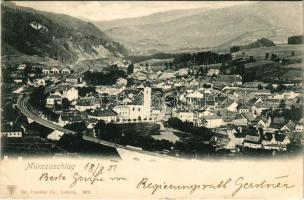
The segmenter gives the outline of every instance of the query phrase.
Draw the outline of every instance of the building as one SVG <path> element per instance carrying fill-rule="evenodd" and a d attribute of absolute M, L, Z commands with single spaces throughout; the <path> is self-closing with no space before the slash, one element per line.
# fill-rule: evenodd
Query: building
<path fill-rule="evenodd" d="M 303 132 L 304 129 L 303 124 L 297 124 L 295 130 L 295 132 Z"/>
<path fill-rule="evenodd" d="M 106 122 L 106 123 L 115 122 L 117 121 L 117 114 L 111 110 L 107 109 L 100 109 L 93 111 L 89 113 L 88 114 L 88 118 L 91 119 L 102 120 Z"/>
<path fill-rule="evenodd" d="M 67 67 L 66 67 L 60 71 L 62 72 L 60 73 L 65 74 L 71 74 L 71 70 Z"/>
<path fill-rule="evenodd" d="M 62 114 L 59 116 L 58 123 L 60 126 L 64 126 L 68 124 L 80 122 L 84 121 L 83 120 L 79 114 L 73 113 L 65 113 L 67 114 Z"/>
<path fill-rule="evenodd" d="M 57 88 L 47 97 L 46 102 L 47 107 L 51 107 L 55 105 L 57 102 L 57 104 L 61 104 L 63 98 L 65 98 L 69 100 L 69 101 L 73 101 L 78 99 L 78 91 L 75 87 L 68 85 L 61 85 L 61 86 Z"/>
<path fill-rule="evenodd" d="M 190 93 L 186 96 L 186 100 L 187 104 L 192 105 L 192 104 L 196 104 L 198 103 L 194 103 L 204 98 L 204 94 L 203 94 L 198 91 L 193 91 L 195 92 Z"/>
<path fill-rule="evenodd" d="M 181 121 L 186 122 L 194 122 L 194 113 L 192 111 L 186 110 L 180 109 L 182 110 L 174 110 L 172 114 L 172 116 L 180 119 Z"/>
<path fill-rule="evenodd" d="M 126 87 L 124 86 L 111 86 L 113 87 L 105 86 L 96 86 L 96 92 L 97 92 L 101 94 L 117 95 L 124 91 Z"/>
<path fill-rule="evenodd" d="M 20 131 L 10 131 L 6 132 L 1 132 L 1 137 L 16 138 L 21 138 L 22 136 L 22 132 Z"/>
<path fill-rule="evenodd" d="M 241 114 L 242 113 L 246 113 L 250 112 L 250 106 L 244 103 L 243 103 L 239 105 L 238 108 L 237 107 L 239 113 Z"/>
<path fill-rule="evenodd" d="M 240 114 L 237 114 L 232 121 L 233 124 L 239 126 L 245 126 L 249 123 L 248 122 L 247 118 Z"/>
<path fill-rule="evenodd" d="M 296 128 L 296 123 L 291 120 L 289 120 L 289 122 L 283 126 L 280 130 L 286 132 L 295 132 Z"/>
<path fill-rule="evenodd" d="M 48 107 L 52 107 L 56 105 L 57 104 L 61 104 L 62 102 L 62 95 L 57 93 L 55 94 L 51 94 L 51 95 L 47 97 L 46 102 L 46 106 Z"/>
<path fill-rule="evenodd" d="M 245 149 L 245 147 L 249 148 L 258 149 L 262 149 L 261 137 L 258 135 L 246 135 L 245 139 L 244 140 L 243 146 Z"/>
<path fill-rule="evenodd" d="M 59 74 L 60 72 L 60 71 L 57 67 L 53 67 L 50 69 L 50 73 L 55 74 Z"/>
<path fill-rule="evenodd" d="M 217 76 L 220 72 L 220 70 L 219 69 L 215 69 L 211 68 L 212 69 L 208 69 L 207 76 Z"/>
<path fill-rule="evenodd" d="M 70 101 L 77 100 L 78 98 L 78 91 L 75 87 L 67 85 L 65 85 L 63 86 L 59 88 L 58 88 L 60 93 L 62 94 L 62 98 L 66 98 Z"/>
<path fill-rule="evenodd" d="M 42 69 L 42 73 L 45 75 L 50 74 L 51 68 L 50 67 L 46 67 Z"/>
<path fill-rule="evenodd" d="M 218 84 L 222 84 L 228 86 L 241 86 L 242 84 L 242 77 L 239 75 L 218 75 L 216 81 Z"/>
<path fill-rule="evenodd" d="M 215 128 L 219 127 L 223 125 L 225 125 L 225 123 L 222 117 L 220 117 L 216 115 L 209 115 L 211 116 L 206 116 L 200 121 L 202 121 L 202 125 L 208 128 Z"/>
<path fill-rule="evenodd" d="M 262 143 L 265 147 L 265 145 L 275 144 L 282 145 L 286 145 L 290 143 L 290 139 L 284 134 L 275 133 L 271 133 L 267 132 L 268 133 L 265 133 L 263 138 Z"/>
<path fill-rule="evenodd" d="M 114 107 L 113 109 L 119 116 L 120 117 L 124 119 L 139 120 L 146 120 L 151 118 L 151 88 L 149 87 L 145 87 L 143 91 L 143 96 L 144 94 L 143 100 L 143 104 L 141 105 L 136 105 L 132 104 L 128 105 L 119 105 Z"/>
<path fill-rule="evenodd" d="M 23 70 L 28 66 L 25 64 L 19 64 L 17 68 L 19 70 Z"/>
<path fill-rule="evenodd" d="M 43 79 L 36 78 L 38 79 L 35 79 L 34 84 L 35 87 L 44 86 L 46 85 L 46 83 L 45 79 L 41 78 Z"/>
<path fill-rule="evenodd" d="M 231 101 L 227 103 L 226 106 L 227 110 L 230 112 L 237 112 L 237 108 L 239 104 L 235 101 Z"/>
<path fill-rule="evenodd" d="M 264 149 L 272 150 L 285 151 L 287 150 L 287 146 L 290 142 L 290 140 L 287 136 L 283 134 L 273 133 L 265 133 L 263 138 L 262 143 Z"/>
<path fill-rule="evenodd" d="M 75 109 L 81 112 L 83 112 L 87 110 L 93 109 L 97 109 L 97 108 L 101 107 L 101 99 L 96 99 L 93 97 L 91 98 L 79 99 L 75 105 Z"/>
<path fill-rule="evenodd" d="M 264 129 L 268 129 L 270 127 L 271 123 L 271 118 L 270 117 L 266 118 L 267 117 L 261 117 L 263 118 L 259 119 L 257 123 L 257 127 L 260 127 Z"/>

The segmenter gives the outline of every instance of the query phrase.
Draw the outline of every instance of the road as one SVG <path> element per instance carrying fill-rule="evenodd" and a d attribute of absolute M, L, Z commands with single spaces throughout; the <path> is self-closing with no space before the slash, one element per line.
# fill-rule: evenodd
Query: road
<path fill-rule="evenodd" d="M 28 97 L 30 96 L 20 96 L 17 102 L 17 105 L 21 113 L 32 120 L 42 125 L 52 129 L 57 130 L 66 134 L 76 135 L 77 133 L 73 131 L 66 129 L 47 120 L 43 119 L 36 114 L 31 111 L 28 107 L 29 107 L 28 102 L 30 98 Z M 104 140 L 100 140 L 96 138 L 89 136 L 83 136 L 84 140 L 92 142 L 111 147 L 116 148 L 120 148 L 125 150 L 144 154 L 152 156 L 163 157 L 168 158 L 169 156 L 139 149 L 140 148 L 135 148 L 127 146 L 125 146 L 110 142 Z"/>

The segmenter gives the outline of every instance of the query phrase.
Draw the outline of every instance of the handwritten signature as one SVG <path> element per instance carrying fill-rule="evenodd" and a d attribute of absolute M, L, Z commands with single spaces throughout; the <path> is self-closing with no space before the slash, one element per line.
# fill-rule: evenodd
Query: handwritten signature
<path fill-rule="evenodd" d="M 239 176 L 234 182 L 232 178 L 228 178 L 224 180 L 220 180 L 218 183 L 210 184 L 196 184 L 182 185 L 168 184 L 165 182 L 161 184 L 150 182 L 148 178 L 145 177 L 140 180 L 136 187 L 137 189 L 150 190 L 152 195 L 156 194 L 157 191 L 162 190 L 182 190 L 189 191 L 189 194 L 193 194 L 195 192 L 199 190 L 205 190 L 209 189 L 214 190 L 233 188 L 231 196 L 236 196 L 239 192 L 243 190 L 258 189 L 277 189 L 282 188 L 289 189 L 295 187 L 295 185 L 291 185 L 283 181 L 282 179 L 285 179 L 289 176 L 284 176 L 276 177 L 271 180 L 264 180 L 257 182 L 250 182 L 246 181 L 245 177 Z"/>

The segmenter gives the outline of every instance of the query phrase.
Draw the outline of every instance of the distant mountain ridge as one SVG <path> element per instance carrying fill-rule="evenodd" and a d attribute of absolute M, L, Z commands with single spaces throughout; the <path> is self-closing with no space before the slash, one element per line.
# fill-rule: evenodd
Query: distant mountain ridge
<path fill-rule="evenodd" d="M 64 62 L 72 62 L 89 59 L 95 59 L 113 56 L 122 56 L 127 54 L 127 49 L 117 42 L 116 42 L 95 26 L 94 24 L 80 20 L 76 18 L 61 14 L 57 14 L 35 10 L 30 8 L 20 7 L 10 2 L 4 2 L 1 4 L 2 14 L 2 39 L 2 55 L 20 54 L 31 55 L 37 55 L 43 57 L 47 57 Z"/>
<path fill-rule="evenodd" d="M 192 15 L 201 13 L 202 12 L 209 10 L 209 8 L 205 8 L 201 7 L 203 8 L 188 9 L 184 9 L 174 10 L 159 12 L 145 16 L 140 17 L 136 17 L 121 19 L 106 21 L 100 21 L 92 22 L 102 30 L 105 30 L 117 27 L 128 26 L 140 25 L 149 24 L 154 24 L 156 21 L 161 22 L 165 22 Z"/>
<path fill-rule="evenodd" d="M 120 42 L 130 49 L 133 53 L 137 53 L 155 51 L 173 51 L 184 48 L 195 48 L 218 47 L 224 48 L 236 45 L 243 45 L 248 44 L 260 38 L 267 38 L 277 43 L 286 43 L 288 36 L 301 33 L 303 18 L 302 2 L 278 2 L 257 2 L 244 5 L 208 10 L 196 10 L 191 14 L 191 8 L 185 16 L 180 13 L 172 13 L 173 18 L 168 17 L 163 20 L 156 20 L 158 14 L 137 18 L 121 20 L 116 20 L 108 22 L 94 22 L 96 25 L 112 38 Z M 162 16 L 170 16 L 172 11 L 160 14 Z"/>

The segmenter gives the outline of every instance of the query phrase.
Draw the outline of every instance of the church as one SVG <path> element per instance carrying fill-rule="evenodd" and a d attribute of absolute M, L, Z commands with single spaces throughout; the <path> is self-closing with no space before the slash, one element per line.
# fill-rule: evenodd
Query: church
<path fill-rule="evenodd" d="M 117 113 L 120 118 L 128 120 L 148 120 L 151 116 L 151 88 L 149 87 L 145 87 L 143 90 L 143 96 L 144 94 L 143 103 L 142 105 L 129 104 L 131 105 L 118 105 L 113 108 L 113 110 Z"/>

